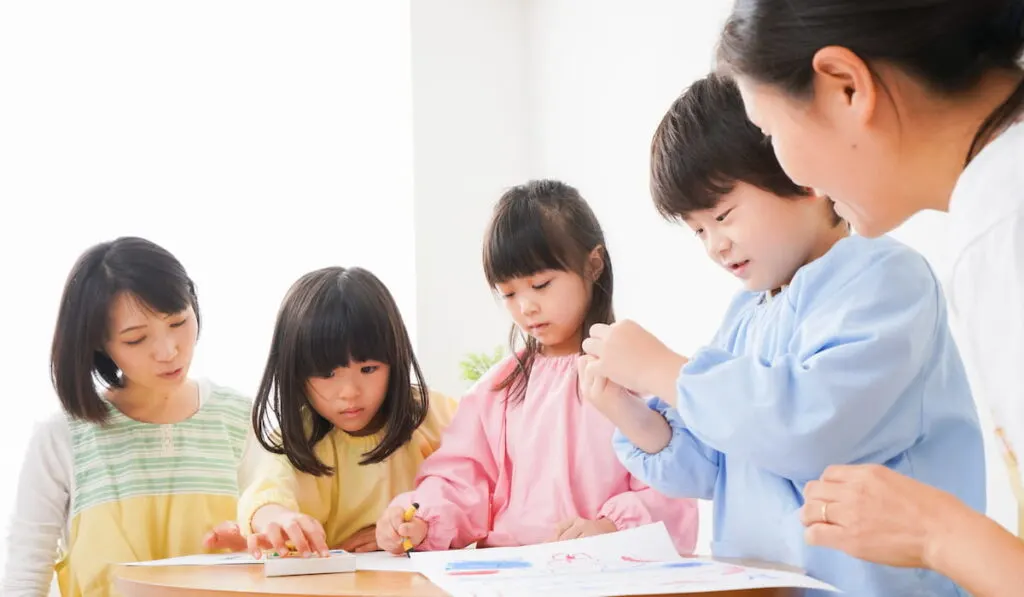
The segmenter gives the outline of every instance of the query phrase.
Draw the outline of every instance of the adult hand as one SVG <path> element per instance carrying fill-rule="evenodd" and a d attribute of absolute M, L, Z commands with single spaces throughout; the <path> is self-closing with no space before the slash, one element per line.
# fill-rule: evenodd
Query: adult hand
<path fill-rule="evenodd" d="M 900 474 L 880 465 L 841 465 L 828 467 L 819 480 L 808 483 L 804 491 L 805 503 L 800 512 L 808 544 L 840 550 L 860 559 L 891 566 L 926 568 L 932 567 L 933 556 L 943 543 L 955 539 L 949 531 L 951 520 L 957 519 L 957 513 L 969 509 L 950 494 Z"/>
<path fill-rule="evenodd" d="M 233 521 L 226 521 L 217 525 L 204 536 L 203 543 L 204 548 L 211 551 L 219 550 L 238 551 L 246 550 L 247 544 L 246 538 L 243 536 L 237 523 Z"/>

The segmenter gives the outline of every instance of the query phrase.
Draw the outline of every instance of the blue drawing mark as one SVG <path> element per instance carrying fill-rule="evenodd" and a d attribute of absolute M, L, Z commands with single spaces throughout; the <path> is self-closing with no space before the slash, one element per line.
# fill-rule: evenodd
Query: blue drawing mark
<path fill-rule="evenodd" d="M 501 570 L 531 568 L 531 563 L 519 560 L 476 560 L 474 561 L 461 561 L 449 562 L 446 566 L 446 571 L 465 571 L 488 570 Z"/>
<path fill-rule="evenodd" d="M 692 568 L 706 566 L 709 564 L 705 562 L 672 562 L 663 564 L 663 567 L 668 568 Z"/>

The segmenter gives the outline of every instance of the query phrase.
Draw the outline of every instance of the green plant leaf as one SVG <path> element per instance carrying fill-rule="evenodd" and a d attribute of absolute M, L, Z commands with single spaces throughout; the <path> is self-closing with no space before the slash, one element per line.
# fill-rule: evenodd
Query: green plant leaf
<path fill-rule="evenodd" d="M 476 381 L 505 356 L 505 349 L 501 346 L 497 346 L 492 352 L 488 353 L 483 352 L 467 354 L 459 364 L 462 378 L 467 381 L 472 382 Z"/>

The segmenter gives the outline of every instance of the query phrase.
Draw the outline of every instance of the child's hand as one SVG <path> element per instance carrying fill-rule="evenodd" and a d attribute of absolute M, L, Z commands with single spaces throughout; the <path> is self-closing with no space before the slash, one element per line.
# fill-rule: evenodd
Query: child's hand
<path fill-rule="evenodd" d="M 307 515 L 292 511 L 276 504 L 268 504 L 257 510 L 252 519 L 252 526 L 254 533 L 248 537 L 247 549 L 257 558 L 261 556 L 260 550 L 268 544 L 279 553 L 287 553 L 289 542 L 300 554 L 318 554 L 325 557 L 329 555 L 329 549 L 326 543 L 326 533 L 319 521 Z"/>
<path fill-rule="evenodd" d="M 578 370 L 581 396 L 597 409 L 614 421 L 613 412 L 616 405 L 626 394 L 626 390 L 598 373 L 597 358 L 590 355 L 581 355 L 578 360 Z"/>
<path fill-rule="evenodd" d="M 602 376 L 628 389 L 641 394 L 653 394 L 670 401 L 675 395 L 675 382 L 686 359 L 670 350 L 659 340 L 635 322 L 628 320 L 623 320 L 610 325 L 596 324 L 591 327 L 590 336 L 583 342 L 582 349 L 598 359 L 592 366 L 597 376 Z"/>
<path fill-rule="evenodd" d="M 414 548 L 422 543 L 426 536 L 428 528 L 427 522 L 421 518 L 415 517 L 409 522 L 404 521 L 405 509 L 398 506 L 394 506 L 384 511 L 376 525 L 376 542 L 380 549 L 395 554 L 402 554 L 406 552 L 403 546 L 404 539 L 408 537 Z"/>
<path fill-rule="evenodd" d="M 552 541 L 561 541 L 609 533 L 617 531 L 617 527 L 609 520 L 605 518 L 600 518 L 596 520 L 591 520 L 580 518 L 571 518 L 557 525 L 555 535 Z"/>
<path fill-rule="evenodd" d="M 376 525 L 371 525 L 358 531 L 341 543 L 339 548 L 346 551 L 356 553 L 371 552 L 379 550 L 376 540 Z"/>
<path fill-rule="evenodd" d="M 203 546 L 208 550 L 213 551 L 218 550 L 243 551 L 247 549 L 247 542 L 236 522 L 232 521 L 225 521 L 214 527 L 211 531 L 207 533 L 203 540 Z"/>

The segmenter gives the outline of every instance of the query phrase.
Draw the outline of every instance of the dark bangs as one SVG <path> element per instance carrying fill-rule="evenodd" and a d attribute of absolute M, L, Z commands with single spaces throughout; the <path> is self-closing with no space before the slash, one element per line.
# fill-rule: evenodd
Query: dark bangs
<path fill-rule="evenodd" d="M 364 454 L 360 464 L 371 464 L 383 461 L 408 441 L 425 418 L 429 407 L 429 392 L 414 353 L 408 333 L 392 295 L 376 276 L 362 268 L 329 267 L 306 274 L 293 284 L 279 310 L 267 363 L 254 403 L 252 422 L 258 442 L 270 452 L 285 455 L 296 470 L 316 476 L 333 474 L 334 470 L 316 457 L 314 447 L 335 428 L 310 405 L 306 391 L 307 381 L 312 377 L 324 377 L 336 368 L 367 361 L 382 362 L 390 367 L 386 395 L 377 413 L 360 435 L 370 435 L 384 430 L 383 437 L 373 449 Z"/>
<path fill-rule="evenodd" d="M 139 306 L 148 309 L 156 314 L 174 314 L 184 311 L 191 305 L 196 312 L 197 320 L 199 315 L 193 283 L 182 268 L 162 268 L 146 271 L 135 264 L 124 264 L 124 270 L 116 275 L 108 269 L 105 273 L 104 280 L 108 285 L 106 289 L 110 294 L 112 299 L 119 293 L 127 293 L 138 302 Z"/>
<path fill-rule="evenodd" d="M 342 283 L 324 285 L 321 293 L 311 298 L 308 309 L 295 331 L 295 373 L 298 378 L 322 377 L 339 367 L 347 367 L 352 362 L 378 361 L 394 367 L 396 363 L 389 362 L 389 356 L 395 353 L 396 340 L 393 336 L 386 312 L 366 293 L 342 289 Z"/>
<path fill-rule="evenodd" d="M 545 207 L 538 201 L 510 201 L 497 207 L 487 235 L 483 253 L 483 265 L 487 282 L 492 289 L 498 284 L 513 279 L 532 275 L 545 270 L 558 270 L 582 273 L 584 262 L 579 256 L 580 251 L 575 247 L 572 237 L 552 224 L 556 221 L 555 213 L 546 213 Z"/>

